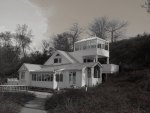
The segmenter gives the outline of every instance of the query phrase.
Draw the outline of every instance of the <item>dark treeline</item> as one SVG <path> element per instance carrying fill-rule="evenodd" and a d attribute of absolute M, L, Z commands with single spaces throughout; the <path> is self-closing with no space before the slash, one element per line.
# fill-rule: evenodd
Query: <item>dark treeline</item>
<path fill-rule="evenodd" d="M 43 64 L 52 53 L 54 49 L 49 47 L 49 50 L 43 46 L 43 48 L 42 52 L 40 51 L 26 52 L 30 49 L 30 45 L 32 42 L 32 33 L 28 26 L 24 24 L 25 25 L 18 25 L 15 33 L 8 32 L 1 32 L 0 35 L 0 78 L 3 79 L 7 77 L 18 77 L 17 72 L 17 71 L 19 68 L 24 62 L 29 63 Z M 43 43 L 44 45 L 44 42 Z"/>
<path fill-rule="evenodd" d="M 145 33 L 142 35 L 138 35 L 135 37 L 129 38 L 131 39 L 126 39 L 112 43 L 110 45 L 110 62 L 112 63 L 119 64 L 120 66 L 120 70 L 121 68 L 125 71 L 130 71 L 137 70 L 141 69 L 148 68 L 150 67 L 150 45 L 149 47 L 150 41 L 150 35 Z"/>

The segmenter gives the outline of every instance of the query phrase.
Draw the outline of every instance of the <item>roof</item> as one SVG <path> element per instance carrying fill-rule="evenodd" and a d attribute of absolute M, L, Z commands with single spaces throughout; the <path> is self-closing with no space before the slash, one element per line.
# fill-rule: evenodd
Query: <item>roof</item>
<path fill-rule="evenodd" d="M 108 42 L 108 41 L 98 37 L 90 37 L 92 38 L 87 38 L 74 42 L 77 43 L 82 42 L 90 40 L 96 39 Z"/>
<path fill-rule="evenodd" d="M 56 71 L 71 70 L 82 70 L 84 68 L 88 67 L 92 67 L 98 64 L 102 67 L 102 65 L 101 64 L 97 62 L 92 62 L 94 63 L 86 63 L 82 64 L 80 63 L 70 64 L 58 65 L 44 66 L 39 70 L 36 71 L 41 72 L 52 72 Z"/>
<path fill-rule="evenodd" d="M 70 61 L 72 63 L 73 63 L 77 62 L 75 58 L 74 58 L 67 52 L 59 50 L 57 50 L 57 51 Z"/>
<path fill-rule="evenodd" d="M 33 71 L 40 70 L 42 65 L 35 64 L 31 64 L 25 63 L 22 65 L 26 65 L 25 66 L 29 71 Z"/>
<path fill-rule="evenodd" d="M 53 56 L 54 58 L 57 53 L 58 53 L 63 56 L 66 57 L 64 58 L 70 62 L 68 63 L 78 63 L 78 61 L 72 56 L 70 56 L 72 55 L 68 53 L 70 52 L 60 51 L 62 50 L 59 50 L 55 51 L 55 53 L 43 64 L 46 65 L 50 65 L 48 64 L 51 60 L 52 58 L 53 60 Z"/>

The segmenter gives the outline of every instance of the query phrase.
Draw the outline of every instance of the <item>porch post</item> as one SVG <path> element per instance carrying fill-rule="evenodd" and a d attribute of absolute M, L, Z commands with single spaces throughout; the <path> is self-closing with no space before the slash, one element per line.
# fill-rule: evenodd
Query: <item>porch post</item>
<path fill-rule="evenodd" d="M 90 86 L 93 86 L 93 82 L 94 74 L 94 67 L 91 67 L 91 75 Z"/>
<path fill-rule="evenodd" d="M 95 58 L 95 62 L 98 62 L 98 55 L 96 55 Z"/>
<path fill-rule="evenodd" d="M 54 72 L 53 75 L 53 89 L 56 89 L 57 87 L 56 76 L 56 72 Z"/>
<path fill-rule="evenodd" d="M 107 64 L 109 64 L 109 57 L 107 57 Z"/>

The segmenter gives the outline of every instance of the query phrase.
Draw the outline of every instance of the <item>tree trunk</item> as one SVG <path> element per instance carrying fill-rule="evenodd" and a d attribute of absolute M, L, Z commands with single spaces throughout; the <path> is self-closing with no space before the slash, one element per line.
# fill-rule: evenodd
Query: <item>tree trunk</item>
<path fill-rule="evenodd" d="M 114 33 L 115 32 L 111 31 L 111 41 L 113 44 L 114 40 Z"/>
<path fill-rule="evenodd" d="M 75 39 L 73 37 L 73 50 L 74 52 L 74 47 Z"/>
<path fill-rule="evenodd" d="M 25 49 L 23 48 L 22 47 L 23 51 L 23 57 L 26 57 Z"/>

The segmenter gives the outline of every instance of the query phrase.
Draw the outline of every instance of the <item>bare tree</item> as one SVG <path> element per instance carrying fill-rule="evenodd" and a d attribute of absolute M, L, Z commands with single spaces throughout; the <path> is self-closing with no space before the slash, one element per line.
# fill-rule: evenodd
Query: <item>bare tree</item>
<path fill-rule="evenodd" d="M 74 51 L 74 43 L 79 39 L 81 34 L 83 31 L 83 29 L 77 24 L 79 23 L 75 23 L 71 26 L 70 31 L 70 35 L 72 39 L 72 47 Z"/>
<path fill-rule="evenodd" d="M 111 40 L 111 42 L 113 42 L 117 40 L 117 39 L 122 37 L 123 35 L 124 30 L 125 32 L 125 27 L 127 26 L 127 22 L 122 22 L 118 20 L 110 20 L 106 17 L 102 17 L 100 18 L 96 18 L 93 23 L 89 26 L 89 30 L 91 31 L 93 37 L 93 35 L 95 35 L 100 38 L 105 39 L 110 38 Z"/>
<path fill-rule="evenodd" d="M 107 31 L 110 33 L 111 37 L 111 42 L 113 42 L 117 40 L 118 37 L 119 39 L 119 36 L 123 34 L 124 29 L 127 25 L 127 22 L 122 21 L 122 22 L 118 20 L 113 20 L 109 21 L 107 25 L 106 30 Z"/>
<path fill-rule="evenodd" d="M 26 56 L 26 48 L 29 48 L 29 46 L 32 41 L 31 39 L 32 35 L 31 30 L 28 30 L 28 26 L 26 24 L 22 25 L 19 25 L 18 23 L 17 27 L 15 37 L 17 43 L 17 47 L 18 45 L 22 50 L 24 57 Z"/>
<path fill-rule="evenodd" d="M 107 38 L 107 33 L 106 29 L 108 22 L 108 18 L 106 17 L 100 17 L 102 18 L 97 18 L 93 21 L 94 22 L 90 24 L 89 29 L 92 34 L 90 35 L 94 36 L 95 35 L 100 38 L 105 39 Z"/>

